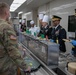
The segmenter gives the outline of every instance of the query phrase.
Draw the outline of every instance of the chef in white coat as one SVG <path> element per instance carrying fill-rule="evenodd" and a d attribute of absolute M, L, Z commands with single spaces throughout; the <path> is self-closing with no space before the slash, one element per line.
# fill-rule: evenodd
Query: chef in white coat
<path fill-rule="evenodd" d="M 48 26 L 49 22 L 49 16 L 48 15 L 44 15 L 42 22 L 43 30 L 42 28 L 42 33 L 46 39 L 46 36 L 49 28 L 49 24 Z"/>
<path fill-rule="evenodd" d="M 29 30 L 31 33 L 31 35 L 37 34 L 36 35 L 38 34 L 40 29 L 37 27 L 36 26 L 33 20 L 31 21 L 30 22 L 31 28 Z"/>

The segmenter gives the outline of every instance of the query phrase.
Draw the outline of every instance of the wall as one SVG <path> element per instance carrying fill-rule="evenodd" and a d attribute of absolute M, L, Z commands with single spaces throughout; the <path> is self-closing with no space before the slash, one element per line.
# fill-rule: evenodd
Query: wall
<path fill-rule="evenodd" d="M 18 17 L 18 13 L 16 12 L 11 12 L 10 15 L 11 18 L 15 18 Z"/>
<path fill-rule="evenodd" d="M 32 19 L 34 20 L 36 27 L 37 25 L 37 19 L 38 11 L 37 10 L 33 10 L 32 13 Z"/>
<path fill-rule="evenodd" d="M 28 13 L 26 16 L 27 21 L 28 20 L 32 20 L 32 13 Z"/>
<path fill-rule="evenodd" d="M 25 18 L 27 19 L 25 20 L 32 20 L 32 12 L 27 12 L 29 13 L 23 13 L 22 15 L 22 19 Z"/>
<path fill-rule="evenodd" d="M 32 10 L 31 12 L 25 13 L 22 14 L 22 19 L 26 18 L 26 21 L 29 20 L 34 20 L 34 21 L 37 26 L 37 19 L 38 11 L 36 10 Z M 27 22 L 26 23 L 27 26 Z"/>
<path fill-rule="evenodd" d="M 13 24 L 19 25 L 19 19 L 11 18 L 13 19 L 11 19 Z"/>
<path fill-rule="evenodd" d="M 22 19 L 25 19 L 26 17 L 26 15 L 24 14 L 22 14 Z"/>
<path fill-rule="evenodd" d="M 32 20 L 32 12 L 27 12 L 29 13 L 23 13 L 22 15 L 22 19 L 26 18 L 26 24 L 27 26 L 27 21 L 30 20 Z"/>

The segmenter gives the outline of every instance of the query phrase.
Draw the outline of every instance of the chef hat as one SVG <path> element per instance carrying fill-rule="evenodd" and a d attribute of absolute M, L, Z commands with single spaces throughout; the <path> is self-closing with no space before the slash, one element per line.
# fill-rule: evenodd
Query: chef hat
<path fill-rule="evenodd" d="M 31 22 L 30 20 L 30 24 L 34 24 L 34 23 L 33 19 Z"/>
<path fill-rule="evenodd" d="M 39 20 L 42 20 L 44 15 L 43 14 L 39 14 Z"/>
<path fill-rule="evenodd" d="M 42 22 L 44 22 L 48 23 L 49 19 L 48 15 L 44 15 Z"/>

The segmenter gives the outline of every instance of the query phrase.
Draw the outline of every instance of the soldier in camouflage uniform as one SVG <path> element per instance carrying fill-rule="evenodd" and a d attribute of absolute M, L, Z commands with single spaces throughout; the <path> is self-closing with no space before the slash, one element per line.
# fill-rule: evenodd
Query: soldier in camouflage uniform
<path fill-rule="evenodd" d="M 9 6 L 5 3 L 0 3 L 0 75 L 17 75 L 17 67 L 19 67 L 25 71 L 26 70 L 30 70 L 25 63 L 23 59 L 22 59 L 18 49 L 18 45 L 17 38 L 12 26 L 9 24 L 8 23 L 6 20 L 9 16 L 10 12 L 9 14 Z"/>

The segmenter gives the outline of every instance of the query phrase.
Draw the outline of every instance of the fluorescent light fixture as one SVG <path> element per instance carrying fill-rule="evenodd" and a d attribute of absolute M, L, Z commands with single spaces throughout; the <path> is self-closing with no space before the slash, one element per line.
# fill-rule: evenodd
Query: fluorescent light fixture
<path fill-rule="evenodd" d="M 10 7 L 10 11 L 13 12 L 25 2 L 27 0 L 14 0 Z"/>
<path fill-rule="evenodd" d="M 27 12 L 29 13 L 25 13 L 24 15 L 32 14 L 32 12 Z"/>
<path fill-rule="evenodd" d="M 21 11 L 17 14 L 22 14 L 24 12 Z"/>

